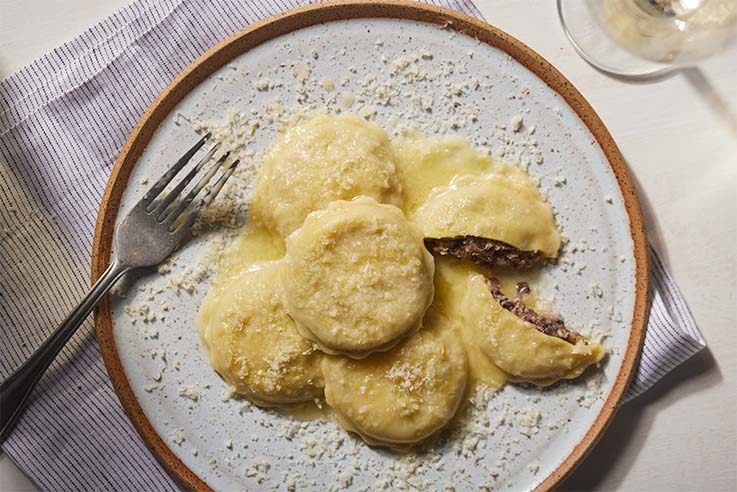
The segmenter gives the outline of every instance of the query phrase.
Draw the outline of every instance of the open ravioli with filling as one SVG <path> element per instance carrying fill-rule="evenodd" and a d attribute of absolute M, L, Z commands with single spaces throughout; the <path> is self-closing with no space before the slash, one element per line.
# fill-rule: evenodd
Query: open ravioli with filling
<path fill-rule="evenodd" d="M 463 313 L 465 324 L 469 327 L 476 345 L 488 359 L 510 376 L 513 380 L 530 382 L 543 387 L 561 379 L 571 379 L 580 375 L 587 367 L 600 361 L 605 354 L 605 350 L 598 344 L 580 336 L 575 344 L 556 336 L 542 333 L 536 325 L 519 317 L 503 307 L 494 297 L 483 274 L 472 274 L 468 279 L 468 285 L 463 305 Z"/>
<path fill-rule="evenodd" d="M 560 244 L 560 235 L 556 226 L 551 207 L 546 203 L 536 185 L 521 171 L 510 166 L 499 166 L 494 173 L 483 175 L 464 174 L 453 179 L 449 185 L 435 188 L 427 200 L 414 214 L 413 219 L 422 230 L 426 237 L 438 238 L 458 236 L 476 236 L 505 242 L 521 250 L 541 252 L 546 257 L 556 257 Z"/>

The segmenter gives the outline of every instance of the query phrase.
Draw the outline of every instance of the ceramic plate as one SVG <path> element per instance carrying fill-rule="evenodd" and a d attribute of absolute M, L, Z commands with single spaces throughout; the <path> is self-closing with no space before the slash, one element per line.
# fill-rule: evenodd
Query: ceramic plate
<path fill-rule="evenodd" d="M 602 336 L 610 354 L 600 369 L 543 391 L 511 384 L 502 391 L 480 397 L 464 411 L 463 422 L 445 433 L 437 445 L 422 453 L 401 456 L 369 447 L 331 422 L 302 420 L 228 397 L 226 385 L 209 366 L 193 321 L 213 273 L 213 246 L 226 242 L 235 229 L 227 227 L 200 235 L 163 268 L 127 279 L 119 295 L 102 304 L 96 315 L 98 335 L 110 376 L 126 411 L 141 435 L 166 468 L 186 486 L 199 489 L 247 490 L 439 490 L 447 486 L 465 490 L 552 489 L 582 458 L 610 421 L 636 363 L 644 331 L 647 284 L 646 243 L 636 198 L 621 156 L 607 131 L 583 97 L 551 65 L 514 38 L 477 20 L 434 7 L 389 3 L 360 3 L 303 8 L 257 24 L 209 51 L 175 80 L 150 108 L 128 140 L 113 171 L 100 214 L 94 247 L 93 278 L 109 264 L 113 229 L 120 219 L 159 175 L 198 138 L 196 130 L 204 124 L 220 129 L 247 129 L 239 138 L 244 169 L 237 184 L 245 190 L 261 153 L 277 135 L 277 129 L 305 115 L 320 112 L 354 112 L 376 122 L 393 134 L 409 126 L 431 135 L 459 134 L 498 158 L 525 166 L 548 196 L 567 242 L 559 264 L 548 268 L 540 288 L 572 327 Z"/>

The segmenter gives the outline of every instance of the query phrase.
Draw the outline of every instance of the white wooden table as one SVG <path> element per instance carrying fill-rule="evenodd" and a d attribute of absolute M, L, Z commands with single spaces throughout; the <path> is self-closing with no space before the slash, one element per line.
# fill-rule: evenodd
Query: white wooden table
<path fill-rule="evenodd" d="M 737 45 L 700 65 L 698 70 L 649 85 L 621 83 L 597 73 L 576 56 L 562 33 L 553 0 L 476 0 L 488 21 L 522 40 L 557 66 L 587 97 L 614 135 L 637 183 L 652 242 L 658 246 L 684 294 L 710 346 L 710 352 L 685 364 L 649 393 L 621 409 L 602 441 L 566 484 L 565 489 L 723 491 L 737 490 L 737 242 Z M 0 0 L 0 79 L 70 39 L 129 2 L 125 0 Z M 0 459 L 0 490 L 6 492 L 37 490 L 4 455 Z"/>

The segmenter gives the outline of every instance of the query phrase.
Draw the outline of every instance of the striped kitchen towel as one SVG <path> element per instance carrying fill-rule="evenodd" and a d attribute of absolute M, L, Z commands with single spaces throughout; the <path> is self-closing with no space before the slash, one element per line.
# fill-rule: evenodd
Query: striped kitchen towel
<path fill-rule="evenodd" d="M 94 224 L 102 193 L 121 145 L 145 109 L 173 77 L 211 46 L 254 22 L 303 2 L 284 0 L 197 1 L 193 0 L 139 0 L 46 56 L 0 82 L 0 316 L 2 320 L 2 350 L 0 354 L 0 378 L 5 378 L 29 355 L 87 291 Z M 92 320 L 88 320 L 56 361 L 36 391 L 25 415 L 2 449 L 44 490 L 129 490 L 134 491 L 177 490 L 177 486 L 148 451 L 125 416 L 108 379 L 93 333 Z M 706 346 L 682 298 L 656 253 L 652 254 L 652 305 L 643 358 L 627 398 L 638 396 L 666 373 Z M 439 4 L 481 17 L 470 0 L 436 0 Z"/>

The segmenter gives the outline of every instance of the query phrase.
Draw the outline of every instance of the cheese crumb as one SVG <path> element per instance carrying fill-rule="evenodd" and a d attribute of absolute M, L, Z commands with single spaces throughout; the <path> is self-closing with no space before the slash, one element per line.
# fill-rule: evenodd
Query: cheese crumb
<path fill-rule="evenodd" d="M 180 445 L 186 440 L 183 429 L 180 428 L 173 432 L 170 437 L 175 444 Z"/>
<path fill-rule="evenodd" d="M 354 104 L 355 100 L 355 95 L 351 92 L 341 92 L 339 96 L 339 104 L 345 108 L 350 108 Z"/>
<path fill-rule="evenodd" d="M 178 394 L 182 397 L 187 398 L 193 401 L 197 401 L 199 398 L 199 392 L 193 387 L 179 387 Z"/>
<path fill-rule="evenodd" d="M 321 85 L 322 89 L 326 91 L 330 91 L 334 90 L 335 86 L 335 85 L 334 81 L 330 78 L 326 77 L 327 78 L 323 78 L 320 82 L 320 87 Z"/>
<path fill-rule="evenodd" d="M 377 112 L 375 108 L 371 106 L 363 106 L 358 112 L 359 115 L 365 119 L 369 119 L 375 116 L 376 112 Z"/>
<path fill-rule="evenodd" d="M 517 114 L 512 117 L 511 122 L 511 126 L 512 130 L 516 133 L 520 132 L 523 126 L 523 118 L 521 115 Z"/>
<path fill-rule="evenodd" d="M 310 67 L 305 63 L 299 63 L 293 67 L 292 71 L 293 75 L 297 80 L 299 82 L 305 82 L 309 77 L 311 73 Z"/>

